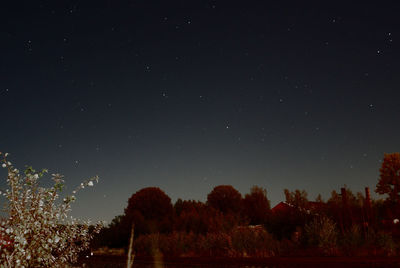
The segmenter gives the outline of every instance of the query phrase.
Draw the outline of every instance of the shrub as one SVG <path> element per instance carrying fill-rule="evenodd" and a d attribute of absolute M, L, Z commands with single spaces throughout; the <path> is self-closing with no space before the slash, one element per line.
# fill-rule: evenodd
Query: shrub
<path fill-rule="evenodd" d="M 350 255 L 356 255 L 358 252 L 360 248 L 364 243 L 364 239 L 360 228 L 358 225 L 352 225 L 349 230 L 346 231 L 343 236 L 341 240 L 341 243 L 345 254 Z"/>
<path fill-rule="evenodd" d="M 380 230 L 380 231 L 369 230 L 367 234 L 366 241 L 366 246 L 370 248 L 372 255 L 381 255 L 388 256 L 395 255 L 398 248 L 391 234 Z"/>
<path fill-rule="evenodd" d="M 378 248 L 382 250 L 384 255 L 391 255 L 395 254 L 396 247 L 396 243 L 393 240 L 392 236 L 388 233 L 386 233 L 382 231 L 381 231 L 376 234 L 376 244 Z"/>
<path fill-rule="evenodd" d="M 228 234 L 220 232 L 221 233 L 208 233 L 204 238 L 204 239 L 200 245 L 201 250 L 208 256 L 229 256 L 231 252 L 232 248 L 232 243 L 231 238 Z"/>
<path fill-rule="evenodd" d="M 324 253 L 330 255 L 336 247 L 338 233 L 337 231 L 336 224 L 329 218 L 325 216 L 317 216 L 308 224 L 304 227 L 305 234 L 307 241 L 310 246 L 315 246 L 323 250 Z"/>
<path fill-rule="evenodd" d="M 271 234 L 268 233 L 264 228 L 260 226 L 252 227 L 247 226 L 243 226 L 235 229 L 230 233 L 231 237 L 233 250 L 238 254 L 242 256 L 266 257 L 274 254 L 276 247 L 276 242 Z"/>
<path fill-rule="evenodd" d="M 5 209 L 9 217 L 0 224 L 0 237 L 7 237 L 12 243 L 11 247 L 0 246 L 1 253 L 0 260 L 3 267 L 63 267 L 70 263 L 77 262 L 78 253 L 88 248 L 92 234 L 89 230 L 89 222 L 82 222 L 67 215 L 71 210 L 71 205 L 75 200 L 75 193 L 87 186 L 93 186 L 93 182 L 98 180 L 97 176 L 87 180 L 79 185 L 70 196 L 66 196 L 62 202 L 58 202 L 59 195 L 64 185 L 63 175 L 57 174 L 52 174 L 53 186 L 48 188 L 39 187 L 39 178 L 43 177 L 47 170 L 37 172 L 31 167 L 26 168 L 24 177 L 7 159 L 7 155 L 0 152 L 2 167 L 7 169 L 8 173 L 7 179 L 8 189 L 1 193 L 7 200 Z M 98 232 L 102 226 L 98 223 L 93 232 Z"/>

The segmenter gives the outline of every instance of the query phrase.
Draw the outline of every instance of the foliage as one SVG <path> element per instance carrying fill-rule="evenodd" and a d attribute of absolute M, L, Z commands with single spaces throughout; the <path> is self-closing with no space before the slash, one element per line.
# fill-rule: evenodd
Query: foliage
<path fill-rule="evenodd" d="M 132 222 L 135 224 L 135 231 L 137 234 L 157 232 L 167 232 L 172 230 L 172 220 L 173 208 L 170 197 L 158 187 L 148 187 L 140 190 L 131 196 L 128 201 L 128 205 L 125 211 L 125 216 L 126 226 L 130 229 Z"/>
<path fill-rule="evenodd" d="M 1 223 L 0 232 L 0 237 L 7 237 L 12 243 L 11 248 L 0 245 L 1 253 L 0 259 L 3 267 L 63 267 L 69 262 L 77 262 L 78 253 L 88 248 L 92 234 L 89 230 L 89 222 L 80 223 L 80 221 L 68 215 L 71 210 L 71 205 L 75 200 L 75 193 L 87 186 L 93 186 L 93 182 L 98 180 L 97 177 L 87 180 L 74 190 L 70 196 L 66 196 L 61 203 L 58 203 L 59 195 L 64 185 L 63 175 L 53 174 L 52 178 L 54 185 L 49 188 L 39 187 L 39 178 L 43 177 L 47 170 L 37 172 L 31 167 L 27 167 L 24 177 L 7 159 L 7 154 L 0 154 L 2 158 L 2 167 L 7 169 L 8 173 L 7 182 L 9 188 L 0 193 L 8 200 L 5 209 L 9 218 Z M 93 232 L 98 232 L 102 225 L 98 224 Z"/>
<path fill-rule="evenodd" d="M 328 199 L 326 211 L 325 211 L 337 224 L 340 229 L 342 234 L 351 228 L 356 224 L 360 224 L 367 218 L 366 213 L 364 208 L 365 202 L 365 198 L 362 193 L 358 192 L 356 195 L 345 185 L 343 193 L 345 194 L 345 201 L 343 198 L 342 193 L 338 194 L 334 189 L 331 193 L 331 197 Z"/>
<path fill-rule="evenodd" d="M 232 244 L 233 251 L 243 256 L 268 257 L 275 254 L 276 249 L 277 245 L 276 241 L 271 234 L 266 231 L 263 227 L 259 226 L 243 226 L 236 228 L 230 233 Z"/>
<path fill-rule="evenodd" d="M 244 213 L 250 221 L 250 224 L 266 224 L 270 210 L 270 202 L 267 197 L 267 193 L 265 189 L 257 186 L 252 186 L 250 194 L 246 194 L 243 203 L 244 209 Z"/>
<path fill-rule="evenodd" d="M 145 256 L 165 255 L 166 256 L 206 256 L 210 257 L 233 256 L 242 256 L 265 257 L 273 255 L 277 247 L 277 242 L 273 239 L 272 235 L 266 232 L 264 228 L 239 227 L 229 232 L 211 232 L 204 235 L 184 232 L 173 232 L 169 234 L 150 234 L 142 235 L 135 240 L 135 249 L 138 255 Z"/>
<path fill-rule="evenodd" d="M 385 154 L 380 171 L 380 178 L 376 187 L 376 192 L 380 194 L 388 194 L 388 201 L 398 204 L 400 203 L 400 153 L 393 153 L 389 154 Z"/>
<path fill-rule="evenodd" d="M 135 241 L 135 250 L 138 255 L 164 256 L 203 256 L 234 257 L 241 256 L 264 257 L 280 255 L 309 256 L 347 254 L 360 256 L 375 255 L 396 255 L 399 229 L 393 220 L 398 214 L 388 213 L 394 204 L 373 199 L 366 209 L 366 200 L 362 193 L 355 194 L 345 186 L 340 195 L 334 190 L 328 201 L 324 202 L 321 196 L 317 196 L 317 202 L 309 202 L 305 191 L 296 190 L 292 192 L 285 189 L 286 202 L 271 211 L 265 189 L 256 186 L 242 199 L 240 193 L 230 185 L 221 185 L 214 188 L 208 196 L 206 204 L 199 201 L 177 199 L 172 213 L 166 213 L 167 217 L 150 217 L 137 208 L 130 215 L 136 220 L 135 224 L 141 224 L 145 226 L 158 226 L 172 217 L 171 230 L 164 231 L 160 228 L 154 228 L 155 231 L 139 234 Z M 102 239 L 106 246 L 116 242 L 126 248 L 129 228 L 126 214 L 115 218 Z M 152 209 L 157 203 L 152 201 L 153 195 L 149 195 L 140 202 L 150 203 L 146 210 Z M 164 203 L 169 207 L 170 200 L 167 196 Z M 376 233 L 372 230 L 383 230 Z M 158 193 L 165 194 L 160 189 Z"/>
<path fill-rule="evenodd" d="M 298 208 L 307 209 L 308 207 L 308 203 L 307 192 L 304 190 L 301 191 L 297 189 L 293 192 L 289 191 L 288 189 L 284 189 L 284 194 L 286 199 L 286 203 Z"/>
<path fill-rule="evenodd" d="M 384 255 L 393 255 L 397 247 L 398 247 L 393 238 L 390 234 L 382 231 L 379 231 L 378 233 L 377 231 L 374 237 L 374 244 L 375 244 L 377 248 L 382 250 Z"/>
<path fill-rule="evenodd" d="M 266 225 L 268 230 L 276 236 L 278 240 L 287 239 L 291 239 L 294 232 L 299 228 L 303 228 L 308 221 L 311 216 L 309 212 L 309 202 L 307 198 L 307 192 L 303 190 L 301 191 L 297 189 L 292 192 L 287 189 L 284 189 L 284 193 L 286 198 L 286 202 L 282 203 L 285 208 L 276 210 L 271 213 L 271 217 Z"/>
<path fill-rule="evenodd" d="M 305 226 L 304 230 L 307 241 L 310 246 L 315 246 L 322 249 L 326 254 L 331 254 L 336 246 L 337 242 L 338 232 L 335 223 L 329 218 L 325 216 L 316 216 L 310 223 Z"/>
<path fill-rule="evenodd" d="M 106 228 L 102 228 L 98 234 L 94 236 L 93 241 L 92 239 L 91 247 L 98 248 L 105 246 L 113 248 L 122 248 L 128 246 L 128 239 L 129 235 L 128 230 L 128 226 L 122 226 L 122 222 L 124 218 L 124 215 L 117 215 Z"/>
<path fill-rule="evenodd" d="M 210 231 L 214 231 L 224 225 L 223 222 L 223 217 L 222 213 L 217 210 L 206 206 L 203 202 L 188 200 L 190 201 L 183 201 L 178 199 L 174 207 L 176 212 L 175 215 L 174 226 L 174 230 L 178 231 L 182 231 L 198 233 L 204 234 Z"/>
<path fill-rule="evenodd" d="M 242 197 L 240 193 L 236 189 L 230 185 L 219 185 L 214 188 L 207 196 L 207 204 L 215 209 L 219 210 L 223 213 L 239 213 L 242 208 Z"/>
<path fill-rule="evenodd" d="M 363 245 L 364 241 L 360 227 L 360 226 L 356 225 L 352 225 L 349 229 L 345 231 L 342 237 L 340 242 L 345 254 L 350 255 L 350 256 L 355 255 L 355 251 Z"/>

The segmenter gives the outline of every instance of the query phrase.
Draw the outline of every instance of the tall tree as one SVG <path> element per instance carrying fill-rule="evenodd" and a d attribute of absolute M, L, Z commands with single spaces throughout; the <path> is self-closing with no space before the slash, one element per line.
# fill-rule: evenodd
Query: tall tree
<path fill-rule="evenodd" d="M 229 185 L 221 185 L 216 187 L 207 195 L 207 204 L 223 213 L 237 213 L 241 211 L 242 207 L 242 197 L 240 193 L 233 186 Z"/>
<path fill-rule="evenodd" d="M 257 186 L 253 186 L 250 193 L 245 195 L 243 202 L 244 208 L 244 213 L 248 218 L 251 224 L 264 224 L 268 218 L 268 214 L 270 211 L 270 202 L 267 197 L 267 193 L 266 189 Z"/>
<path fill-rule="evenodd" d="M 308 208 L 308 203 L 307 192 L 304 190 L 301 191 L 297 189 L 293 192 L 289 191 L 288 189 L 284 189 L 285 199 L 286 197 L 286 203 L 287 203 L 295 207 L 304 209 Z"/>
<path fill-rule="evenodd" d="M 129 222 L 135 224 L 135 233 L 162 232 L 169 231 L 172 227 L 172 222 L 173 208 L 170 197 L 158 187 L 148 187 L 142 189 L 131 196 L 128 201 L 128 205 L 125 211 L 125 219 Z"/>
<path fill-rule="evenodd" d="M 390 154 L 384 154 L 384 158 L 380 170 L 380 178 L 377 184 L 375 191 L 380 194 L 388 194 L 388 201 L 395 204 L 400 204 L 400 153 L 392 153 Z"/>

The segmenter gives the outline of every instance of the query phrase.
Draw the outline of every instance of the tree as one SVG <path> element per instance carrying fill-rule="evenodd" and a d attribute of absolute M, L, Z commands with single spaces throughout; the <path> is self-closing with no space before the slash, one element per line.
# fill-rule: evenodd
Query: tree
<path fill-rule="evenodd" d="M 307 192 L 304 190 L 301 191 L 297 189 L 293 192 L 291 192 L 287 189 L 284 189 L 285 199 L 286 197 L 286 203 L 287 203 L 297 208 L 306 209 L 308 208 L 308 203 Z"/>
<path fill-rule="evenodd" d="M 207 204 L 212 207 L 220 211 L 225 214 L 228 213 L 237 213 L 241 211 L 242 205 L 242 197 L 240 193 L 236 189 L 230 185 L 221 185 L 216 187 L 207 195 Z"/>
<path fill-rule="evenodd" d="M 128 201 L 128 205 L 125 211 L 125 220 L 130 224 L 135 223 L 135 233 L 139 234 L 153 232 L 165 232 L 170 231 L 172 224 L 172 220 L 173 208 L 170 197 L 158 187 L 148 187 L 140 190 L 131 196 Z"/>
<path fill-rule="evenodd" d="M 255 225 L 256 224 L 263 224 L 266 222 L 270 208 L 270 202 L 267 197 L 267 193 L 266 189 L 256 186 L 252 186 L 250 194 L 246 194 L 243 203 L 244 209 L 244 213 L 248 218 L 251 224 Z"/>
<path fill-rule="evenodd" d="M 6 238 L 12 244 L 8 246 L 0 245 L 0 267 L 65 267 L 69 263 L 73 263 L 77 261 L 79 253 L 89 248 L 89 243 L 94 233 L 98 233 L 103 225 L 99 223 L 91 233 L 88 222 L 83 222 L 68 215 L 75 200 L 75 196 L 82 188 L 93 186 L 98 177 L 90 178 L 79 185 L 70 195 L 65 196 L 60 203 L 60 194 L 64 186 L 63 176 L 59 174 L 52 174 L 53 185 L 49 187 L 40 187 L 40 180 L 48 170 L 37 171 L 30 167 L 26 169 L 23 176 L 7 159 L 7 153 L 3 154 L 0 151 L 0 165 L 7 170 L 7 183 L 8 187 L 2 194 L 5 198 L 5 211 L 8 217 L 0 223 L 0 238 Z"/>
<path fill-rule="evenodd" d="M 388 201 L 395 204 L 400 204 L 400 153 L 392 153 L 390 154 L 384 154 L 384 158 L 380 170 L 380 178 L 377 184 L 375 191 L 380 194 L 388 194 Z"/>
<path fill-rule="evenodd" d="M 319 195 L 315 198 L 315 202 L 320 203 L 324 203 L 323 199 L 321 195 L 322 194 L 317 194 Z"/>
<path fill-rule="evenodd" d="M 203 203 L 199 201 L 189 200 L 183 200 L 179 198 L 174 205 L 175 213 L 174 230 L 189 232 L 200 233 L 205 234 L 208 230 L 208 225 L 210 218 L 216 218 L 210 214 L 211 210 Z"/>

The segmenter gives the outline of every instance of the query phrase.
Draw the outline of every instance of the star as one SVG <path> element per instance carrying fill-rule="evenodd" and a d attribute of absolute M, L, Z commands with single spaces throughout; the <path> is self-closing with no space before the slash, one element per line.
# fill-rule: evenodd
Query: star
<path fill-rule="evenodd" d="M 374 111 L 375 108 L 373 104 L 369 104 L 368 106 L 371 111 Z"/>

